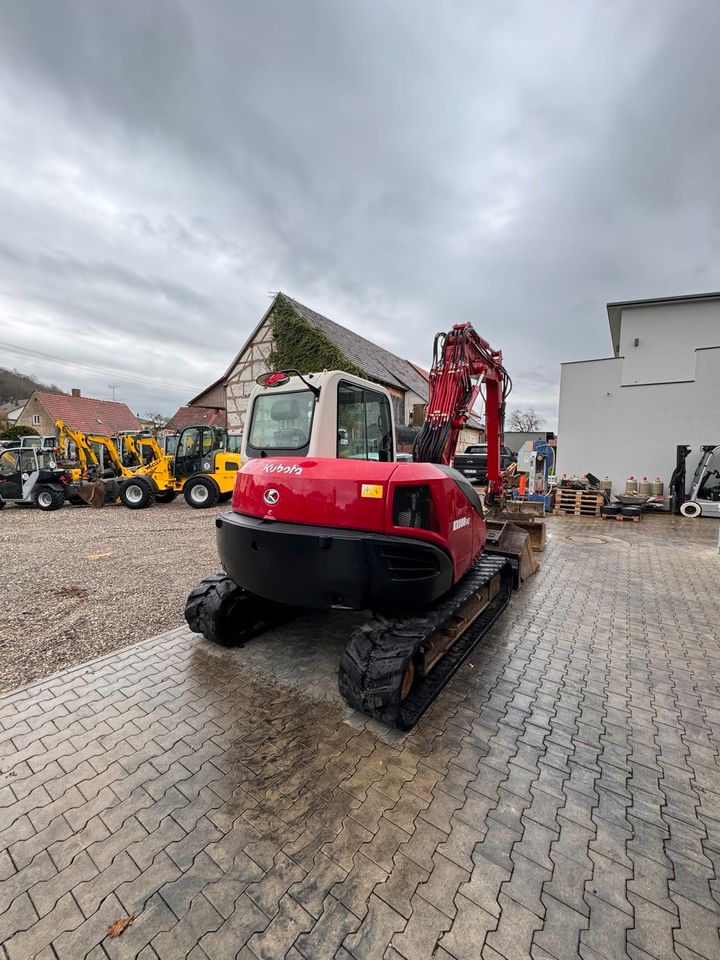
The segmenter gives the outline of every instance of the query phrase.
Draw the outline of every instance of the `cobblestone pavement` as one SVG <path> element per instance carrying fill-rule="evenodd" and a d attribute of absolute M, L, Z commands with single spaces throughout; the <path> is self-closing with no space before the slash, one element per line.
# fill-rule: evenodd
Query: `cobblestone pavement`
<path fill-rule="evenodd" d="M 224 651 L 180 629 L 0 699 L 0 949 L 8 960 L 70 958 L 234 958 L 463 960 L 669 958 L 718 960 L 720 907 L 720 563 L 714 551 L 717 524 L 648 517 L 642 524 L 571 520 L 550 522 L 551 541 L 540 573 L 521 591 L 473 657 L 411 735 L 391 734 L 341 705 L 333 685 L 341 637 L 355 619 L 310 617 L 238 650 Z M 120 937 L 108 939 L 107 926 L 127 914 L 136 918 Z"/>

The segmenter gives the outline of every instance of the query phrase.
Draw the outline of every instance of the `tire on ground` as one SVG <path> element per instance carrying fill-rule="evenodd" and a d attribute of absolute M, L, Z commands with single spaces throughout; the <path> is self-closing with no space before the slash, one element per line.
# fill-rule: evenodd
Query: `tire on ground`
<path fill-rule="evenodd" d="M 32 492 L 32 501 L 35 506 L 44 511 L 53 511 L 61 508 L 66 500 L 63 492 L 48 486 L 39 486 Z"/>
<path fill-rule="evenodd" d="M 683 517 L 690 518 L 695 518 L 700 516 L 702 511 L 701 505 L 694 501 L 687 501 L 681 505 L 680 512 Z"/>
<path fill-rule="evenodd" d="M 617 516 L 620 512 L 620 505 L 616 504 L 609 504 L 601 507 L 601 512 L 600 510 L 602 516 Z"/>
<path fill-rule="evenodd" d="M 143 509 L 152 506 L 155 501 L 155 492 L 150 483 L 140 478 L 134 477 L 126 480 L 121 484 L 119 493 L 122 503 L 130 509 Z"/>
<path fill-rule="evenodd" d="M 192 507 L 198 509 L 213 507 L 218 501 L 220 493 L 217 484 L 212 478 L 205 476 L 198 476 L 187 481 L 184 487 L 183 492 L 186 502 Z"/>

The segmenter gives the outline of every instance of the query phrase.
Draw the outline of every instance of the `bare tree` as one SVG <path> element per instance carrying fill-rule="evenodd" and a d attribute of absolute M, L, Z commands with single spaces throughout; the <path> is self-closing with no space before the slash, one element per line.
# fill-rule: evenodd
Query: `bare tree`
<path fill-rule="evenodd" d="M 515 408 L 511 413 L 509 420 L 509 427 L 512 431 L 523 432 L 532 432 L 538 430 L 544 421 L 534 409 L 533 407 L 529 407 L 525 412 Z"/>
<path fill-rule="evenodd" d="M 151 422 L 153 431 L 156 432 L 167 427 L 169 421 L 168 417 L 156 411 L 152 411 L 145 414 L 145 415 L 142 419 Z"/>

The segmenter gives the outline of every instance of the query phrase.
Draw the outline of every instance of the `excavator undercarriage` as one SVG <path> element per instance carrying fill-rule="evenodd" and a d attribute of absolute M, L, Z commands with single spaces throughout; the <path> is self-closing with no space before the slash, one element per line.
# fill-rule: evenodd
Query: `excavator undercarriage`
<path fill-rule="evenodd" d="M 473 565 L 464 578 L 438 601 L 414 613 L 393 617 L 377 613 L 351 635 L 340 662 L 338 680 L 340 692 L 349 705 L 386 724 L 406 730 L 412 727 L 462 665 L 508 604 L 513 590 L 513 571 L 510 562 L 501 556 L 482 555 Z M 226 574 L 221 573 L 205 579 L 190 593 L 184 615 L 192 630 L 223 646 L 240 646 L 259 634 L 300 614 L 299 608 L 263 599 L 236 585 Z"/>

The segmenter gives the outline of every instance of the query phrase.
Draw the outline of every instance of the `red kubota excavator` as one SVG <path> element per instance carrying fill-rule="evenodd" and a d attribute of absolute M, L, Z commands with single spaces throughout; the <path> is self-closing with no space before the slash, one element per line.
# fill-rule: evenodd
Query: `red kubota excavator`
<path fill-rule="evenodd" d="M 190 593 L 184 614 L 191 629 L 224 646 L 237 645 L 304 608 L 370 610 L 373 616 L 350 636 L 339 666 L 339 690 L 349 705 L 393 726 L 409 730 L 437 696 L 507 605 L 513 588 L 536 568 L 525 532 L 501 523 L 499 539 L 488 530 L 480 497 L 471 483 L 451 466 L 458 438 L 482 386 L 485 390 L 488 455 L 486 504 L 504 498 L 500 465 L 504 404 L 512 383 L 497 352 L 466 323 L 436 336 L 426 419 L 413 447 L 413 463 L 394 462 L 393 400 L 382 386 L 339 371 L 302 375 L 293 370 L 262 374 L 249 402 L 242 451 L 244 465 L 237 477 L 231 511 L 216 518 L 218 547 L 224 573 L 207 578 Z"/>

